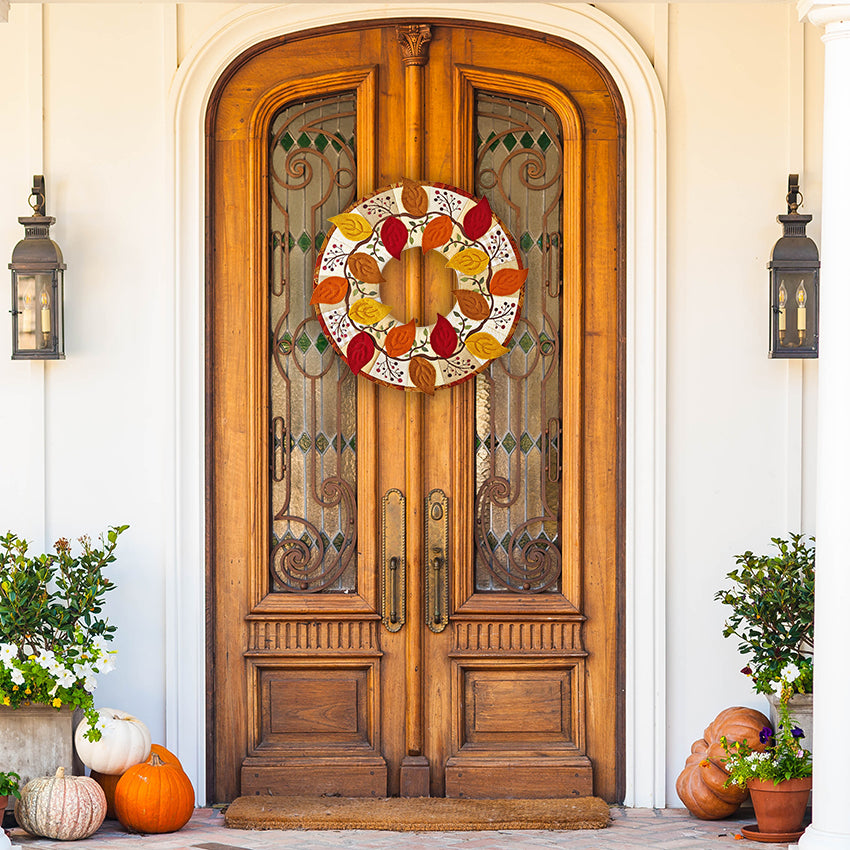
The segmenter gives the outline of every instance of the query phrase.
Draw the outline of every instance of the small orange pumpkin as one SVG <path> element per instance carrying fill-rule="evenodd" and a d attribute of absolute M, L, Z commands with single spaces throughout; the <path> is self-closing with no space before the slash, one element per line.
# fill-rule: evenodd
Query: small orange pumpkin
<path fill-rule="evenodd" d="M 194 792 L 190 779 L 179 766 L 165 762 L 159 755 L 153 752 L 147 761 L 129 768 L 120 779 L 115 789 L 115 810 L 121 824 L 130 831 L 142 833 L 164 833 L 179 830 L 189 821 L 194 809 Z"/>

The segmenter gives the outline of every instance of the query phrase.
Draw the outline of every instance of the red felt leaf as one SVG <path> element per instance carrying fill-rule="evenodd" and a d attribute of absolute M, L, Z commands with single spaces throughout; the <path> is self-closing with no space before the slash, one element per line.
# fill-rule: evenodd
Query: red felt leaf
<path fill-rule="evenodd" d="M 363 367 L 369 363 L 374 355 L 375 345 L 373 338 L 366 331 L 361 331 L 352 338 L 348 345 L 346 359 L 351 370 L 355 375 L 359 374 Z"/>
<path fill-rule="evenodd" d="M 391 255 L 396 259 L 400 259 L 401 254 L 407 244 L 408 236 L 408 232 L 406 227 L 402 221 L 396 217 L 390 217 L 384 223 L 381 228 L 381 239 L 384 245 Z"/>
<path fill-rule="evenodd" d="M 491 225 L 493 216 L 489 203 L 485 196 L 466 213 L 463 223 L 463 229 L 465 234 L 469 239 L 476 240 L 485 234 L 489 229 Z"/>
<path fill-rule="evenodd" d="M 429 340 L 431 347 L 438 356 L 446 358 L 451 356 L 456 351 L 458 344 L 458 336 L 456 331 L 446 318 L 438 313 L 438 318 L 433 330 L 431 332 Z"/>

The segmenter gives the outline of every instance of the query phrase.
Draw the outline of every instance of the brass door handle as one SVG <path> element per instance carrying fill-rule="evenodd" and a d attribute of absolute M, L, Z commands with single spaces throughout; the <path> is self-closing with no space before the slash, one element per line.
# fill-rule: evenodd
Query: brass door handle
<path fill-rule="evenodd" d="M 405 497 L 398 489 L 391 489 L 385 493 L 382 502 L 382 566 L 381 573 L 382 595 L 382 623 L 389 632 L 399 632 L 406 622 L 406 560 L 404 553 L 406 549 L 406 528 Z M 392 551 L 401 554 L 390 554 Z"/>
<path fill-rule="evenodd" d="M 424 618 L 427 626 L 433 632 L 441 632 L 446 628 L 450 614 L 449 599 L 449 564 L 448 560 L 449 544 L 448 536 L 449 528 L 449 499 L 442 490 L 435 489 L 426 497 L 425 518 L 426 556 Z"/>

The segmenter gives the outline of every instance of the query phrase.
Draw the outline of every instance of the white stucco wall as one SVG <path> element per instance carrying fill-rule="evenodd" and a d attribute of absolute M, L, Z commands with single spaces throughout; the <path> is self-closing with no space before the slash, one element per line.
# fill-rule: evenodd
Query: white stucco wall
<path fill-rule="evenodd" d="M 235 4 L 13 4 L 8 23 L 0 24 L 0 253 L 8 256 L 23 232 L 15 219 L 24 213 L 32 173 L 46 174 L 49 212 L 58 219 L 53 233 L 66 255 L 66 361 L 42 365 L 9 361 L 11 318 L 4 307 L 0 317 L 0 530 L 11 528 L 45 546 L 60 536 L 94 534 L 109 524 L 130 523 L 112 573 L 119 586 L 109 601 L 109 614 L 118 627 L 119 669 L 101 680 L 97 703 L 131 710 L 149 724 L 156 740 L 167 742 L 165 609 L 175 560 L 175 323 L 179 322 L 174 281 L 168 94 L 177 66 Z M 666 768 L 668 805 L 680 805 L 673 786 L 691 743 L 719 710 L 733 704 L 763 706 L 738 671 L 743 664 L 733 642 L 721 638 L 724 611 L 712 599 L 738 551 L 766 548 L 770 536 L 813 527 L 814 413 L 817 365 L 767 360 L 767 258 L 778 236 L 788 171 L 799 171 L 813 238 L 819 236 L 821 45 L 815 30 L 796 23 L 789 7 L 778 3 L 610 3 L 596 4 L 630 32 L 656 66 L 666 98 L 668 127 L 667 588 Z"/>

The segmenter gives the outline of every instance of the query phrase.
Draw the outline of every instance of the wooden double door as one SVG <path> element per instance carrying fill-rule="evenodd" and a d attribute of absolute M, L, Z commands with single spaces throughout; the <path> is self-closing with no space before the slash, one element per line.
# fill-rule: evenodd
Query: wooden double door
<path fill-rule="evenodd" d="M 345 26 L 263 43 L 233 64 L 214 91 L 207 119 L 208 708 L 210 800 L 228 801 L 242 794 L 438 795 L 480 797 L 622 796 L 622 402 L 623 398 L 622 113 L 613 84 L 596 62 L 573 44 L 487 25 L 396 21 Z M 333 217 L 364 196 L 404 179 L 452 185 L 490 201 L 529 270 L 522 312 L 507 353 L 471 379 L 428 396 L 356 378 L 323 333 L 310 303 L 316 259 Z M 437 253 L 410 249 L 386 267 L 379 294 L 399 320 L 428 324 L 452 308 L 456 276 Z"/>

